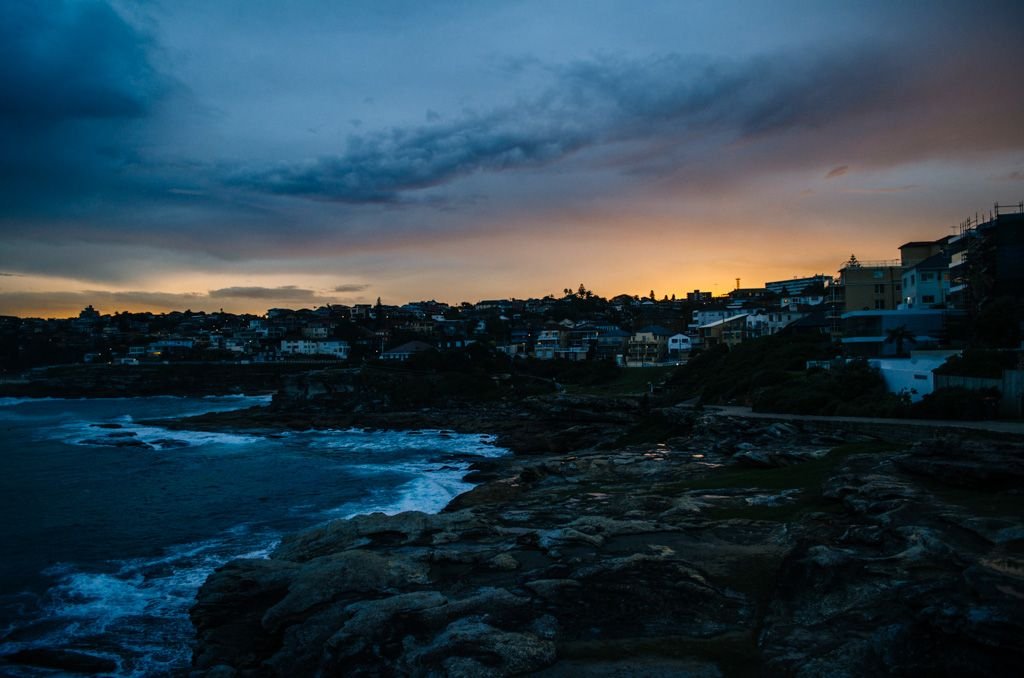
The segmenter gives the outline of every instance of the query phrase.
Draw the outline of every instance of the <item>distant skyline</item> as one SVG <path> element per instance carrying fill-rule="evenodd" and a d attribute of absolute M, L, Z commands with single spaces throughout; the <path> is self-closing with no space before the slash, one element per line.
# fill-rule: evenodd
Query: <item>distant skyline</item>
<path fill-rule="evenodd" d="M 1019 44 L 1024 2 L 641 1 L 394 2 L 129 0 L 29 2 L 0 3 L 0 314 L 62 317 L 91 303 L 101 310 L 217 310 L 261 313 L 269 308 L 437 299 L 451 303 L 498 297 L 538 297 L 583 283 L 598 294 L 682 294 L 697 287 L 721 294 L 735 286 L 834 271 L 852 254 L 863 260 L 896 258 L 903 241 L 941 238 L 969 214 L 1024 199 L 1024 56 Z"/>

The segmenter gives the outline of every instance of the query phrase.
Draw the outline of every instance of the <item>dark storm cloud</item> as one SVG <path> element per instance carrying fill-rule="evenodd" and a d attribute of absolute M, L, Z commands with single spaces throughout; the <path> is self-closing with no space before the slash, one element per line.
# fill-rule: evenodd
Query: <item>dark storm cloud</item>
<path fill-rule="evenodd" d="M 344 293 L 361 292 L 369 288 L 369 284 L 360 284 L 355 283 L 351 284 L 345 284 L 339 285 L 333 288 L 333 292 Z"/>
<path fill-rule="evenodd" d="M 4 2 L 0 7 L 0 118 L 32 125 L 43 125 L 71 119 L 136 117 L 143 115 L 156 91 L 157 81 L 148 61 L 146 41 L 108 6 L 99 2 L 28 2 Z"/>
<path fill-rule="evenodd" d="M 829 179 L 837 177 L 842 176 L 848 173 L 849 169 L 848 165 L 843 165 L 834 168 L 828 172 L 825 176 L 826 179 Z"/>
<path fill-rule="evenodd" d="M 292 164 L 238 176 L 233 183 L 272 193 L 307 196 L 347 203 L 379 203 L 397 201 L 402 193 L 437 186 L 479 170 L 499 171 L 537 165 L 560 158 L 588 142 L 586 136 L 569 121 L 541 120 L 529 111 L 502 110 L 483 116 L 470 115 L 455 123 L 402 129 L 350 138 L 346 152 L 338 156 L 324 157 L 304 163 Z"/>
<path fill-rule="evenodd" d="M 133 131 L 148 115 L 169 82 L 155 71 L 148 56 L 152 46 L 147 38 L 127 23 L 106 3 L 86 0 L 79 2 L 0 2 L 0 196 L 8 205 L 7 218 L 24 210 L 52 215 L 70 207 L 69 202 L 99 190 L 110 196 L 127 188 L 123 169 L 139 164 L 140 157 L 133 145 Z"/>
<path fill-rule="evenodd" d="M 852 49 L 808 60 L 805 55 L 780 55 L 737 61 L 667 55 L 642 59 L 603 57 L 547 69 L 556 82 L 537 98 L 485 114 L 469 114 L 456 121 L 351 137 L 344 153 L 240 174 L 233 181 L 256 190 L 352 203 L 395 202 L 417 190 L 443 185 L 477 171 L 498 172 L 551 163 L 579 150 L 624 142 L 653 143 L 669 147 L 709 134 L 720 135 L 726 143 L 826 125 L 887 105 L 896 94 L 900 73 L 879 50 L 869 49 Z"/>
<path fill-rule="evenodd" d="M 280 25 L 269 8 L 247 3 L 245 20 L 230 35 L 198 30 L 197 2 L 134 7 L 160 39 L 178 44 L 159 44 L 100 0 L 66 2 L 0 2 L 0 237 L 0 264 L 4 269 L 131 285 L 152 266 L 186 265 L 198 252 L 211 256 L 202 264 L 218 272 L 253 259 L 280 260 L 419 244 L 491 227 L 495 222 L 540 223 L 552 210 L 634 199 L 639 189 L 677 198 L 705 197 L 709 184 L 725 193 L 782 172 L 799 171 L 814 180 L 837 177 L 844 166 L 857 167 L 857 180 L 877 169 L 936 158 L 962 164 L 963 158 L 1024 148 L 1024 91 L 1020 90 L 1020 2 L 990 7 L 971 23 L 974 6 L 940 3 L 916 11 L 869 3 L 855 12 L 872 30 L 849 33 L 841 26 L 828 35 L 794 26 L 793 35 L 737 52 L 731 35 L 709 28 L 704 55 L 664 52 L 689 43 L 672 40 L 651 43 L 652 56 L 629 52 L 594 56 L 593 47 L 608 42 L 598 29 L 587 44 L 566 41 L 556 53 L 534 39 L 493 47 L 496 59 L 507 61 L 494 88 L 472 61 L 492 47 L 481 29 L 480 42 L 447 54 L 469 76 L 463 85 L 424 66 L 431 54 L 381 54 L 358 68 L 341 46 L 338 60 L 301 61 L 292 49 L 310 38 L 302 24 Z M 392 73 L 422 78 L 422 91 L 375 87 Z M 224 288 L 214 298 L 269 298 L 276 288 Z M 886 178 L 860 191 L 906 190 L 916 178 Z M 308 6 L 295 17 L 315 16 L 324 35 L 340 29 Z M 439 30 L 430 8 L 421 19 L 423 35 Z M 985 50 L 962 47 L 983 30 Z M 280 290 L 280 294 L 315 295 L 314 290 Z M 159 29 L 175 18 L 180 32 Z M 672 18 L 689 21 L 688 10 L 679 9 Z M 250 105 L 255 91 L 268 108 Z M 817 15 L 822 23 L 834 13 L 826 7 Z M 389 109 L 378 119 L 368 105 Z M 476 11 L 462 17 L 473 29 Z M 1018 169 L 1016 160 L 997 171 Z"/>

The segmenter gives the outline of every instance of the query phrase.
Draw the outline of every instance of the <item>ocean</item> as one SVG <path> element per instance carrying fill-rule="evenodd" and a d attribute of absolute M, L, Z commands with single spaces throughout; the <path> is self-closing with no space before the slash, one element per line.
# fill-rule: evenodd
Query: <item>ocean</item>
<path fill-rule="evenodd" d="M 332 519 L 377 511 L 395 513 L 406 510 L 437 511 L 472 485 L 461 481 L 473 458 L 506 454 L 487 436 L 434 431 L 401 432 L 346 430 L 236 434 L 164 429 L 139 422 L 248 407 L 269 402 L 263 397 L 232 396 L 199 398 L 162 397 L 102 399 L 0 399 L 0 616 L 0 655 L 36 648 L 63 649 L 115 660 L 120 676 L 171 675 L 188 671 L 193 633 L 187 613 L 202 582 L 217 567 L 236 557 L 265 557 L 284 534 Z M 1 668 L 6 676 L 53 676 L 52 671 L 11 665 Z"/>

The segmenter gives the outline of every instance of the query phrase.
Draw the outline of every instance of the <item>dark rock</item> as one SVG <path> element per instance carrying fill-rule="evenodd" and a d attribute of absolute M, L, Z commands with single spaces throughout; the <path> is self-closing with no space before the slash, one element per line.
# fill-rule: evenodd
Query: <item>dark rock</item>
<path fill-rule="evenodd" d="M 479 461 L 478 474 L 490 479 L 454 500 L 442 514 L 371 515 L 333 522 L 286 538 L 267 561 L 234 563 L 211 576 L 191 614 L 200 636 L 194 660 L 198 669 L 229 667 L 243 675 L 579 675 L 788 675 L 815 676 L 929 675 L 1013 675 L 1023 661 L 1024 535 L 1020 496 L 990 473 L 1014 466 L 1012 445 L 980 443 L 971 483 L 946 490 L 957 456 L 952 447 L 935 444 L 898 452 L 828 453 L 823 436 L 801 427 L 709 418 L 673 441 L 604 450 L 590 439 L 607 424 L 572 420 L 578 410 L 599 411 L 590 399 L 542 398 L 528 426 L 513 411 L 508 430 L 532 455 Z M 435 419 L 434 428 L 459 428 L 440 410 L 418 411 L 398 419 L 409 423 Z M 381 425 L 397 413 L 378 413 Z M 622 426 L 606 429 L 618 440 Z M 555 411 L 547 421 L 543 401 Z"/>
<path fill-rule="evenodd" d="M 110 658 L 97 656 L 77 651 L 61 649 L 41 648 L 20 650 L 2 657 L 7 662 L 81 674 L 96 674 L 117 672 L 118 667 L 117 662 Z"/>

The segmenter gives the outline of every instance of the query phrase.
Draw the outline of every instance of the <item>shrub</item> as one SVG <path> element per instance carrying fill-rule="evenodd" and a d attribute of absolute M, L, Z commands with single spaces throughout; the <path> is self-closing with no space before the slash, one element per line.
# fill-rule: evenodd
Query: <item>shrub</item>
<path fill-rule="evenodd" d="M 963 420 L 989 419 L 996 417 L 1000 396 L 999 390 L 993 388 L 977 390 L 972 390 L 961 387 L 950 387 L 936 390 L 932 393 L 924 396 L 921 401 L 913 405 L 911 414 L 917 418 Z"/>

